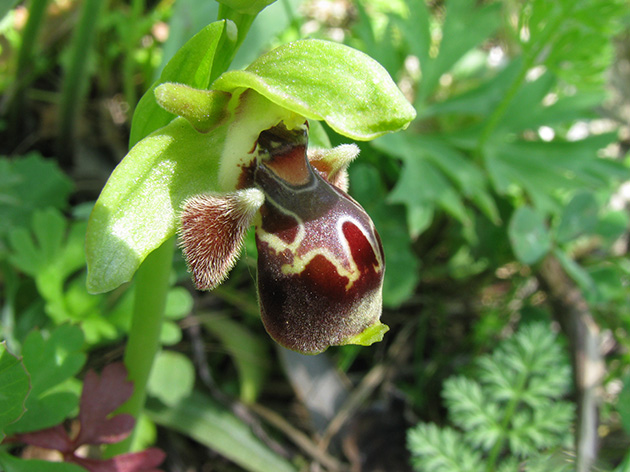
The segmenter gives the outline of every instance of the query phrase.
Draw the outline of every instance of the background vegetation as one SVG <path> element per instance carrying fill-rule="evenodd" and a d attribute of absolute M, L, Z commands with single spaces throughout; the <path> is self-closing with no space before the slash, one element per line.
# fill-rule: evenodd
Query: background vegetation
<path fill-rule="evenodd" d="M 628 260 L 630 104 L 630 10 L 627 0 L 404 1 L 278 0 L 258 16 L 232 66 L 241 68 L 270 47 L 306 36 L 343 42 L 369 54 L 384 65 L 419 112 L 407 131 L 361 144 L 361 158 L 350 168 L 351 194 L 364 205 L 380 232 L 387 257 L 383 321 L 392 328 L 383 343 L 367 348 L 352 346 L 330 349 L 323 356 L 307 357 L 276 348 L 258 320 L 254 283 L 256 249 L 250 236 L 245 254 L 225 284 L 209 294 L 194 291 L 180 255 L 175 260 L 160 353 L 149 383 L 149 401 L 134 442 L 136 450 L 156 445 L 166 453 L 163 471 L 383 470 L 387 471 L 630 470 L 630 264 Z M 19 460 L 52 457 L 24 434 L 64 423 L 71 431 L 95 405 L 79 395 L 98 384 L 87 372 L 120 361 L 133 303 L 133 284 L 100 296 L 86 294 L 83 244 L 87 214 L 113 168 L 126 153 L 133 107 L 180 45 L 217 17 L 218 4 L 203 0 L 83 0 L 33 0 L 0 4 L 0 267 L 1 307 L 0 402 L 25 393 L 30 388 L 24 416 L 0 407 L 0 426 L 7 438 L 0 448 L 0 467 L 7 471 L 53 470 L 52 465 Z M 327 129 L 333 145 L 345 141 Z"/>

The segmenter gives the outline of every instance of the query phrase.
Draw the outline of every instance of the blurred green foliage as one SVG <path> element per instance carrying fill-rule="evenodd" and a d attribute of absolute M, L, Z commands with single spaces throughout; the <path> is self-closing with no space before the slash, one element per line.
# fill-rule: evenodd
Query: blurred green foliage
<path fill-rule="evenodd" d="M 627 256 L 629 216 L 618 188 L 630 175 L 627 152 L 619 136 L 629 128 L 605 110 L 627 106 L 630 98 L 615 96 L 608 80 L 621 56 L 614 37 L 628 37 L 630 14 L 626 0 L 406 1 L 359 0 L 352 2 L 293 0 L 271 4 L 255 22 L 233 66 L 242 68 L 267 48 L 304 36 L 333 39 L 363 50 L 384 65 L 419 113 L 407 131 L 362 144 L 362 155 L 350 169 L 350 192 L 372 216 L 381 235 L 387 259 L 383 320 L 393 328 L 384 346 L 394 346 L 397 333 L 408 332 L 413 345 L 391 381 L 422 422 L 423 444 L 448 447 L 463 461 L 480 462 L 471 447 L 497 444 L 473 429 L 475 416 L 461 406 L 485 391 L 483 363 L 497 363 L 495 345 L 514 346 L 520 338 L 511 337 L 522 322 L 542 321 L 538 339 L 550 339 L 549 323 L 557 317 L 539 280 L 539 265 L 549 256 L 557 259 L 578 288 L 612 347 L 607 353 L 601 428 L 626 446 L 608 451 L 605 436 L 601 470 L 621 469 L 630 435 L 630 314 L 630 264 Z M 159 78 L 164 66 L 185 41 L 216 18 L 216 4 L 203 0 L 156 1 L 144 7 L 132 23 L 129 2 L 116 0 L 99 14 L 96 41 L 85 53 L 79 126 L 70 161 L 55 152 L 49 119 L 59 125 L 60 84 L 74 44 L 70 39 L 80 2 L 52 2 L 27 55 L 34 60 L 17 72 L 28 2 L 13 9 L 10 1 L 0 9 L 0 155 L 0 197 L 1 337 L 7 341 L 0 357 L 0 390 L 16 354 L 31 376 L 31 394 L 16 390 L 5 400 L 15 407 L 25 401 L 31 412 L 15 422 L 4 415 L 2 428 L 10 433 L 48 425 L 74 415 L 83 364 L 98 365 L 119 354 L 133 304 L 132 285 L 102 296 L 86 294 L 83 245 L 85 205 L 94 200 L 109 169 L 125 153 L 131 125 L 124 97 L 141 96 Z M 256 316 L 256 296 L 252 281 L 256 254 L 251 235 L 242 258 L 226 284 L 205 297 L 191 291 L 184 263 L 177 257 L 173 272 L 159 373 L 150 380 L 150 418 L 162 427 L 189 436 L 238 463 L 244 470 L 256 470 L 257 457 L 271 470 L 293 467 L 251 433 L 242 419 L 201 391 L 200 354 L 191 346 L 192 326 L 208 334 L 202 358 L 210 371 L 212 387 L 247 402 L 277 406 L 284 413 L 294 398 L 288 395 L 284 373 Z M 326 353 L 354 380 L 383 358 L 383 348 L 341 347 Z M 551 403 L 569 409 L 567 364 L 557 365 L 567 352 L 549 362 L 562 370 L 562 385 L 548 402 L 527 406 L 537 419 Z M 509 470 L 523 451 L 514 442 L 501 470 Z M 567 348 L 554 339 L 540 358 Z M 346 141 L 327 127 L 327 138 L 334 144 Z M 3 455 L 4 468 L 24 471 Z"/>

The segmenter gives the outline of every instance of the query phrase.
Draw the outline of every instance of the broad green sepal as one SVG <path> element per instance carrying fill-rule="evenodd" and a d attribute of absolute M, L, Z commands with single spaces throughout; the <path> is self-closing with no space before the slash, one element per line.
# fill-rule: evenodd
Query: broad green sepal
<path fill-rule="evenodd" d="M 173 114 L 186 118 L 195 129 L 202 133 L 206 133 L 222 123 L 228 118 L 227 107 L 231 94 L 214 90 L 210 91 L 196 89 L 183 84 L 165 83 L 155 87 L 155 95 L 157 103 L 163 108 Z"/>
<path fill-rule="evenodd" d="M 361 333 L 357 335 L 347 339 L 344 343 L 344 345 L 354 344 L 356 345 L 369 346 L 377 342 L 381 342 L 383 339 L 385 333 L 389 331 L 389 327 L 379 321 L 377 323 L 367 328 Z"/>
<path fill-rule="evenodd" d="M 182 202 L 191 195 L 210 192 L 216 189 L 220 153 L 225 139 L 227 128 L 223 126 L 212 132 L 204 134 L 198 133 L 184 118 L 177 118 L 168 125 L 144 139 L 134 147 L 113 172 L 94 207 L 89 221 L 86 240 L 86 251 L 88 267 L 87 289 L 93 293 L 109 291 L 130 280 L 144 258 L 176 232 L 176 215 Z"/>
<path fill-rule="evenodd" d="M 275 49 L 256 60 L 246 70 L 226 72 L 213 83 L 212 89 L 232 92 L 240 88 L 251 88 L 278 105 L 310 119 L 325 120 L 336 132 L 357 140 L 370 140 L 387 133 L 404 129 L 416 116 L 415 110 L 405 98 L 387 72 L 378 62 L 361 52 L 341 44 L 320 40 L 309 39 L 293 42 Z"/>
<path fill-rule="evenodd" d="M 130 280 L 146 256 L 175 234 L 182 203 L 193 195 L 228 192 L 236 189 L 241 170 L 255 157 L 250 152 L 261 130 L 268 129 L 282 121 L 293 127 L 305 119 L 288 110 L 278 107 L 250 89 L 233 96 L 227 107 L 230 114 L 229 120 L 206 133 L 200 133 L 184 118 L 180 117 L 138 143 L 114 170 L 93 209 L 87 229 L 86 250 L 88 269 L 87 287 L 90 292 L 99 293 L 111 290 Z"/>

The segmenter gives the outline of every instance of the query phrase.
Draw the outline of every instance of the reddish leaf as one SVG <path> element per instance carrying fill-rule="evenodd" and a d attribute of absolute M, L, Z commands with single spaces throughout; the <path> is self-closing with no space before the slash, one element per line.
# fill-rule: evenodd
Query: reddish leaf
<path fill-rule="evenodd" d="M 79 434 L 75 441 L 75 445 L 112 443 L 120 441 L 129 435 L 136 421 L 129 415 L 117 415 L 112 418 L 107 417 L 130 397 L 133 391 L 133 383 L 126 380 L 127 374 L 125 367 L 122 363 L 109 364 L 104 368 L 100 377 L 94 371 L 89 371 L 85 378 L 80 403 L 79 419 L 81 426 Z"/>
<path fill-rule="evenodd" d="M 67 453 L 74 450 L 74 446 L 63 425 L 55 425 L 57 426 L 42 430 L 33 432 L 20 434 L 16 436 L 18 440 L 31 445 L 47 449 L 57 450 L 63 453 Z"/>
<path fill-rule="evenodd" d="M 101 460 L 82 458 L 75 456 L 72 461 L 85 468 L 90 472 L 163 472 L 156 468 L 165 458 L 165 453 L 159 449 L 155 448 L 150 448 L 143 451 L 124 454 L 115 457 L 105 461 Z"/>

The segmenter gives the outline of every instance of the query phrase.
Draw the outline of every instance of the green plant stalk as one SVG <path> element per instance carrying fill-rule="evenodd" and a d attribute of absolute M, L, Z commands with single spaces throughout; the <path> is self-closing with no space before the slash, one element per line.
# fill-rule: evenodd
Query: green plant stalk
<path fill-rule="evenodd" d="M 22 107 L 23 93 L 26 83 L 25 78 L 29 75 L 28 71 L 33 65 L 32 60 L 34 56 L 34 50 L 36 41 L 39 34 L 49 0 L 32 0 L 30 4 L 28 18 L 22 38 L 22 43 L 20 47 L 14 84 L 16 88 L 14 102 L 14 111 L 20 113 L 23 109 Z"/>
<path fill-rule="evenodd" d="M 82 102 L 83 94 L 87 86 L 88 77 L 85 72 L 89 63 L 89 59 L 98 28 L 98 23 L 105 4 L 104 0 L 85 0 L 77 28 L 72 40 L 69 65 L 65 73 L 62 91 L 60 109 L 60 127 L 58 139 L 58 149 L 61 156 L 68 155 L 71 148 L 77 114 Z"/>
<path fill-rule="evenodd" d="M 137 26 L 140 20 L 141 15 L 145 8 L 145 0 L 132 0 L 130 13 L 127 22 L 125 49 L 125 55 L 123 63 L 123 84 L 125 100 L 129 106 L 129 116 L 133 116 L 135 105 L 137 101 L 137 97 L 134 79 L 134 49 L 137 45 L 139 38 Z"/>
<path fill-rule="evenodd" d="M 171 238 L 150 254 L 141 265 L 136 274 L 135 293 L 132 321 L 124 356 L 124 363 L 128 371 L 128 377 L 134 384 L 134 390 L 131 398 L 116 412 L 130 414 L 137 420 L 143 409 L 146 397 L 146 387 L 154 359 L 160 346 L 160 335 L 162 327 L 167 294 L 170 284 L 169 280 L 170 276 L 174 251 L 174 238 Z M 136 427 L 131 434 L 126 440 L 108 447 L 107 454 L 111 456 L 127 452 L 133 449 Z"/>
<path fill-rule="evenodd" d="M 118 413 L 127 413 L 138 419 L 144 407 L 146 396 L 146 387 L 152 366 L 160 345 L 159 340 L 163 322 L 166 299 L 170 284 L 169 279 L 174 251 L 174 238 L 171 238 L 147 257 L 138 270 L 135 277 L 135 297 L 131 327 L 125 349 L 124 362 L 129 374 L 129 379 L 134 382 L 134 392 L 131 398 L 119 408 Z M 212 81 L 227 69 L 244 38 L 255 17 L 251 15 L 236 15 L 231 19 L 236 23 L 239 35 L 236 43 L 227 53 L 217 57 L 221 63 L 220 68 L 213 64 Z M 131 451 L 134 446 L 135 427 L 132 434 L 125 440 L 107 447 L 105 455 L 109 457 Z M 229 63 L 225 60 L 229 55 Z"/>

